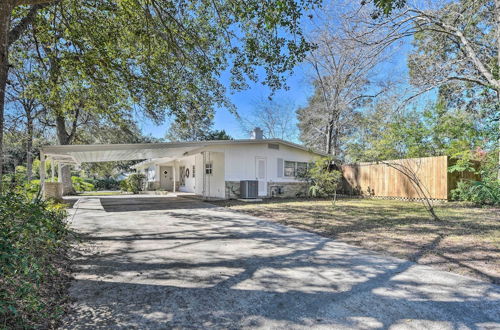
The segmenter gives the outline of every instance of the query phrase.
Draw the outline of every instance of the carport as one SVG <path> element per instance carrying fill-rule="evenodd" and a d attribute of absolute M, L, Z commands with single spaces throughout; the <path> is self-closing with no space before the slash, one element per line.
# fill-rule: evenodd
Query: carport
<path fill-rule="evenodd" d="M 160 158 L 172 161 L 184 155 L 195 152 L 205 153 L 202 148 L 219 141 L 210 141 L 210 143 L 192 142 L 151 143 L 133 144 L 106 144 L 84 145 L 68 145 L 46 146 L 42 147 L 40 151 L 40 180 L 44 196 L 53 197 L 60 195 L 59 192 L 62 192 L 62 166 L 77 166 L 83 163 L 89 163 L 115 161 L 148 160 Z M 51 183 L 47 179 L 46 167 L 45 165 L 47 160 L 51 160 Z M 173 190 L 175 193 L 176 187 L 176 175 L 174 166 L 173 171 L 174 183 Z M 55 171 L 56 165 L 58 165 L 58 182 L 54 181 L 56 176 Z"/>

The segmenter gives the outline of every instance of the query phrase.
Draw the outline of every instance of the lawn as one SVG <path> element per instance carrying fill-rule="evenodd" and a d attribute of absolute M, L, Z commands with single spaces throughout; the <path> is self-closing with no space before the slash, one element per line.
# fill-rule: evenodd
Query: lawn
<path fill-rule="evenodd" d="M 335 208 L 330 201 L 303 199 L 301 200 L 269 200 L 257 203 L 247 203 L 236 201 L 223 201 L 216 204 L 236 210 L 316 233 L 348 243 L 457 273 L 478 278 L 495 283 L 500 283 L 500 209 L 463 207 L 454 203 L 443 203 L 436 206 L 436 212 L 442 221 L 433 221 L 420 203 L 390 200 L 364 199 L 344 199 L 337 201 Z"/>
<path fill-rule="evenodd" d="M 80 196 L 109 196 L 120 195 L 129 194 L 124 192 L 118 191 L 93 191 L 91 192 L 82 192 L 77 194 Z"/>

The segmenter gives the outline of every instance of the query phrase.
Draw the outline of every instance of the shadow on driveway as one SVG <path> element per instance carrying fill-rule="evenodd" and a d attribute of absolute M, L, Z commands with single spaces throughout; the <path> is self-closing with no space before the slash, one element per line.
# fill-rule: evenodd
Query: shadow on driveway
<path fill-rule="evenodd" d="M 216 206 L 197 200 L 184 197 L 129 197 L 125 198 L 121 197 L 107 197 L 105 198 L 99 198 L 101 204 L 106 212 L 119 212 L 142 211 L 166 210 L 177 209 L 209 208 Z"/>
<path fill-rule="evenodd" d="M 76 300 L 75 311 L 66 321 L 65 327 L 73 329 L 118 328 L 141 328 L 154 329 L 177 328 L 251 328 L 398 329 L 492 329 L 500 327 L 500 290 L 498 286 L 402 260 L 384 256 L 296 229 L 219 208 L 188 208 L 126 213 L 105 213 L 90 206 L 75 217 L 74 225 L 93 245 L 92 250 L 78 258 L 76 279 L 70 291 Z"/>

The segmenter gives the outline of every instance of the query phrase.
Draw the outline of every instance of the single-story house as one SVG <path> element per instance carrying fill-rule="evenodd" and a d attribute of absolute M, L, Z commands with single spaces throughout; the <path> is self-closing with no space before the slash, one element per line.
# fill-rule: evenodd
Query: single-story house
<path fill-rule="evenodd" d="M 193 193 L 206 197 L 230 199 L 240 197 L 240 180 L 258 180 L 258 197 L 294 197 L 298 195 L 303 195 L 308 191 L 305 183 L 297 179 L 296 174 L 302 169 L 307 168 L 320 154 L 300 145 L 279 139 L 262 139 L 260 132 L 254 133 L 252 139 L 238 140 L 225 140 L 190 142 L 184 143 L 195 149 L 175 155 L 150 159 L 135 165 L 136 170 L 147 175 L 147 190 L 158 190 L 177 191 Z"/>
<path fill-rule="evenodd" d="M 306 184 L 296 178 L 296 174 L 305 168 L 319 156 L 324 155 L 313 151 L 301 145 L 279 139 L 263 139 L 261 130 L 257 128 L 253 131 L 251 139 L 134 144 L 48 146 L 41 148 L 41 160 L 44 164 L 46 158 L 53 160 L 52 164 L 56 163 L 77 165 L 86 162 L 95 162 L 133 160 L 144 160 L 134 166 L 137 171 L 145 174 L 147 179 L 146 190 L 180 191 L 192 193 L 208 198 L 240 198 L 240 180 L 258 180 L 258 197 L 292 197 L 305 194 L 307 189 Z M 41 182 L 45 181 L 45 173 L 41 173 Z M 54 169 L 51 174 L 54 178 Z"/>

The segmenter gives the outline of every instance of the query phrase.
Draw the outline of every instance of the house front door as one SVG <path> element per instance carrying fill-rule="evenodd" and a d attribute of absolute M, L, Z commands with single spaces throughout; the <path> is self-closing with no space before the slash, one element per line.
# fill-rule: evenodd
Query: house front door
<path fill-rule="evenodd" d="M 164 190 L 172 190 L 173 188 L 173 171 L 171 166 L 160 166 L 160 188 Z"/>
<path fill-rule="evenodd" d="M 258 195 L 261 196 L 266 196 L 267 194 L 267 173 L 266 158 L 264 157 L 256 157 L 255 163 L 256 175 L 256 180 L 258 180 Z"/>

